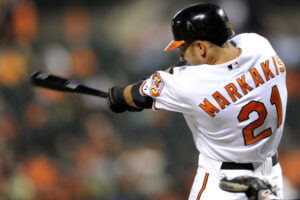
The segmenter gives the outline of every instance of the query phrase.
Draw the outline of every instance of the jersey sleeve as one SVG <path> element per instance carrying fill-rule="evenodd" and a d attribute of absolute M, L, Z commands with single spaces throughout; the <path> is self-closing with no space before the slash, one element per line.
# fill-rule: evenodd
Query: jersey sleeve
<path fill-rule="evenodd" d="M 183 103 L 179 98 L 176 80 L 173 75 L 163 71 L 158 71 L 152 75 L 147 79 L 144 81 L 140 88 L 140 91 L 141 95 L 148 96 L 152 97 L 153 99 L 152 109 L 155 110 L 160 110 L 160 109 L 172 111 L 176 112 L 185 113 L 188 106 Z"/>

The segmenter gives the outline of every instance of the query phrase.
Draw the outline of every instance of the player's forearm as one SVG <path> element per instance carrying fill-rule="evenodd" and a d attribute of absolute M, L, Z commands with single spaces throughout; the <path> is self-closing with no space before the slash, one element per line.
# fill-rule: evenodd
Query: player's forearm
<path fill-rule="evenodd" d="M 139 89 L 143 81 L 138 82 L 125 87 L 116 86 L 110 89 L 109 92 L 108 103 L 109 107 L 113 112 L 117 113 L 121 113 L 125 111 L 142 111 L 143 109 L 150 108 L 152 107 L 153 99 L 150 97 L 141 95 L 139 91 Z"/>
<path fill-rule="evenodd" d="M 134 100 L 132 96 L 132 90 L 133 84 L 132 84 L 128 86 L 124 89 L 123 94 L 125 100 L 127 104 L 128 105 L 132 107 L 139 108 L 134 101 Z"/>
<path fill-rule="evenodd" d="M 152 108 L 153 99 L 151 97 L 142 95 L 139 90 L 143 82 L 143 80 L 142 80 L 135 83 L 125 87 L 116 86 L 112 88 L 109 89 L 108 105 L 112 111 L 117 113 L 121 113 L 125 111 L 140 111 L 144 109 Z M 177 67 L 185 65 L 187 63 L 184 61 L 179 61 L 178 63 L 166 69 L 165 72 L 172 74 L 173 74 L 173 71 L 174 67 Z"/>

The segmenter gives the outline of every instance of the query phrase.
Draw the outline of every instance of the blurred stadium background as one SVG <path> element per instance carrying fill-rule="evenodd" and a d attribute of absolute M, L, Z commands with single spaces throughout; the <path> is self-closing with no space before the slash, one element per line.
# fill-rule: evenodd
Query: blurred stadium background
<path fill-rule="evenodd" d="M 0 0 L 0 199 L 23 200 L 170 200 L 187 199 L 197 165 L 197 153 L 190 133 L 181 115 L 164 111 L 154 112 L 149 110 L 139 113 L 112 114 L 107 108 L 105 100 L 93 97 L 60 93 L 31 87 L 29 80 L 30 74 L 36 70 L 42 70 L 75 79 L 90 86 L 105 90 L 116 84 L 125 85 L 136 81 L 176 62 L 178 52 L 166 53 L 162 51 L 171 39 L 170 21 L 175 13 L 182 8 L 202 1 L 142 0 L 81 0 Z M 277 0 L 224 0 L 215 1 L 223 6 L 230 18 L 237 34 L 243 32 L 258 32 L 269 39 L 287 67 L 287 83 L 289 95 L 286 120 L 283 138 L 279 149 L 280 159 L 285 179 L 285 199 L 300 197 L 300 22 L 300 1 L 294 0 L 285 1 Z"/>

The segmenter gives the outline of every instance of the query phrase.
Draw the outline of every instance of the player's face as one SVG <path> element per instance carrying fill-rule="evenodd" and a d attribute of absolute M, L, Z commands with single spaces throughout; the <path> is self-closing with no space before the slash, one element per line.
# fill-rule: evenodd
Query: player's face
<path fill-rule="evenodd" d="M 191 43 L 184 42 L 186 43 L 183 44 L 179 47 L 180 51 L 180 58 L 181 60 L 185 60 L 185 55 L 184 57 L 185 52 Z"/>
<path fill-rule="evenodd" d="M 182 60 L 186 60 L 188 64 L 193 65 L 198 65 L 203 64 L 205 63 L 202 54 L 203 56 L 203 52 L 199 46 L 199 43 L 196 41 L 195 41 L 191 43 L 185 43 L 179 47 L 180 49 L 180 57 Z"/>

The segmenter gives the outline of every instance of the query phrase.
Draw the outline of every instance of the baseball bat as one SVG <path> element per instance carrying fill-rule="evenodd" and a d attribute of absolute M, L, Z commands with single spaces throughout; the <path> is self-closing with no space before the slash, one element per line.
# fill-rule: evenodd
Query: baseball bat
<path fill-rule="evenodd" d="M 36 72 L 34 72 L 31 76 L 31 82 L 33 85 L 58 91 L 76 93 L 90 95 L 99 97 L 103 98 L 107 98 L 109 93 L 96 89 L 80 84 L 73 80 L 65 78 L 39 71 Z"/>

